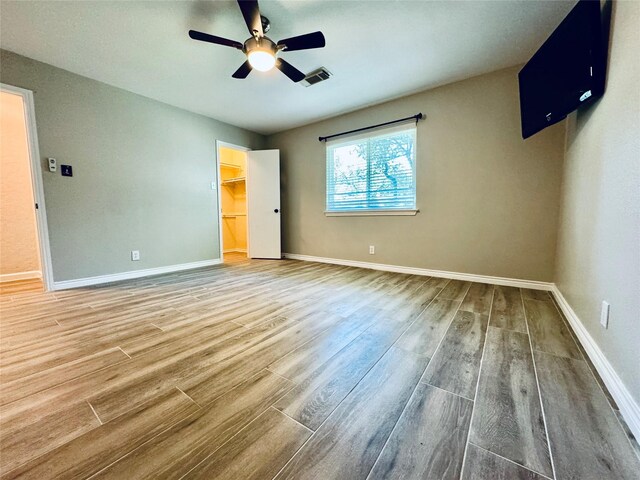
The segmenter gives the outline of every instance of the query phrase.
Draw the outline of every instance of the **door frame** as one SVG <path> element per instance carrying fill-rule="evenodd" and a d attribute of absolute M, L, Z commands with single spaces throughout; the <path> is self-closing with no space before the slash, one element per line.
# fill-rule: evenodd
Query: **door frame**
<path fill-rule="evenodd" d="M 251 148 L 230 143 L 218 140 L 216 140 L 216 172 L 217 194 L 218 223 L 219 237 L 219 257 L 221 262 L 224 263 L 223 244 L 223 229 L 222 224 L 223 220 L 222 215 L 221 192 L 222 186 L 220 175 L 220 148 L 224 147 L 246 152 L 251 151 Z M 249 243 L 247 237 L 247 257 L 249 258 Z M 245 217 L 245 221 L 247 221 L 247 217 Z M 248 228 L 247 230 L 247 235 L 248 237 Z"/>
<path fill-rule="evenodd" d="M 43 284 L 46 291 L 53 291 L 53 273 L 48 228 L 42 172 L 37 132 L 33 91 L 0 82 L 0 91 L 21 96 L 23 100 L 27 139 L 30 162 L 31 179 L 34 201 L 39 207 L 35 209 L 36 215 L 36 228 L 39 242 L 40 258 Z"/>

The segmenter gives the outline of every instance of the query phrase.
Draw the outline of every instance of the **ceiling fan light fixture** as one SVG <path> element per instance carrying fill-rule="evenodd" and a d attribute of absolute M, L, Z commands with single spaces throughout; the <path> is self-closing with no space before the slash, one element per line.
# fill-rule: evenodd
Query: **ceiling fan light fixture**
<path fill-rule="evenodd" d="M 276 68 L 294 82 L 300 82 L 305 78 L 305 74 L 297 69 L 285 60 L 278 57 L 281 51 L 291 51 L 321 48 L 325 46 L 325 39 L 323 33 L 318 31 L 281 40 L 276 43 L 264 34 L 270 29 L 270 21 L 265 17 L 260 15 L 258 0 L 237 0 L 240 9 L 250 36 L 244 43 L 189 29 L 189 37 L 195 40 L 231 47 L 240 50 L 246 55 L 247 59 L 231 76 L 236 79 L 245 79 L 253 69 L 264 72 Z"/>
<path fill-rule="evenodd" d="M 265 72 L 271 70 L 275 66 L 276 60 L 276 56 L 272 51 L 264 49 L 252 49 L 247 55 L 249 62 L 253 68 L 259 71 Z"/>

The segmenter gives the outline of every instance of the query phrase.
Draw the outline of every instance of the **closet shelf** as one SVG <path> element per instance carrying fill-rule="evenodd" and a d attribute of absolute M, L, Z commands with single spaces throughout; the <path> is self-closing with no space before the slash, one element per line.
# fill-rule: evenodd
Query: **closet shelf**
<path fill-rule="evenodd" d="M 233 185 L 240 182 L 244 182 L 245 181 L 245 177 L 235 177 L 237 178 L 233 178 L 222 180 L 222 185 Z"/>
<path fill-rule="evenodd" d="M 246 213 L 223 213 L 222 216 L 224 218 L 232 218 L 246 216 Z"/>
<path fill-rule="evenodd" d="M 220 164 L 221 167 L 236 169 L 238 169 L 238 170 L 242 168 L 241 166 L 233 164 L 222 162 Z"/>

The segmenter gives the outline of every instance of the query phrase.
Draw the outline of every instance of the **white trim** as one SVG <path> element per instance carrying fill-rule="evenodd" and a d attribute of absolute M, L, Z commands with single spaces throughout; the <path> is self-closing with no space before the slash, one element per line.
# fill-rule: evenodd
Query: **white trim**
<path fill-rule="evenodd" d="M 38 278 L 42 278 L 42 271 L 28 271 L 26 272 L 20 272 L 16 273 L 4 274 L 0 275 L 0 283 L 11 282 L 15 281 L 33 279 Z"/>
<path fill-rule="evenodd" d="M 419 211 L 419 209 L 380 209 L 378 210 L 373 209 L 369 210 L 362 210 L 340 211 L 325 211 L 325 216 L 330 217 L 355 216 L 415 216 Z"/>
<path fill-rule="evenodd" d="M 218 140 L 215 141 L 216 147 L 216 161 L 215 159 L 216 171 L 217 197 L 218 220 L 219 240 L 219 255 L 222 260 L 224 252 L 223 247 L 223 229 L 222 224 L 223 218 L 221 200 L 221 193 L 222 181 L 220 177 L 220 148 L 224 147 L 247 152 L 252 150 L 250 148 L 229 143 Z"/>
<path fill-rule="evenodd" d="M 593 339 L 575 312 L 555 284 L 552 291 L 557 303 L 570 324 L 577 337 L 619 408 L 622 415 L 631 431 L 637 439 L 640 439 L 640 407 L 633 398 L 622 381 L 597 344 Z"/>
<path fill-rule="evenodd" d="M 493 284 L 498 285 L 550 291 L 553 287 L 552 283 L 528 280 L 472 274 L 428 269 L 366 262 L 304 255 L 288 253 L 284 253 L 283 256 L 290 259 L 342 265 L 378 270 L 444 278 Z"/>
<path fill-rule="evenodd" d="M 0 91 L 8 92 L 22 97 L 24 102 L 24 110 L 27 132 L 33 193 L 34 193 L 34 200 L 38 205 L 36 212 L 37 229 L 39 244 L 43 284 L 46 291 L 53 289 L 53 274 L 49 240 L 44 191 L 43 187 L 42 172 L 35 116 L 35 108 L 33 95 L 32 91 L 0 82 Z"/>
<path fill-rule="evenodd" d="M 55 282 L 53 286 L 53 290 L 62 290 L 115 282 L 132 279 L 164 274 L 216 265 L 223 263 L 221 259 L 211 259 L 202 261 L 145 269 L 91 277 Z"/>

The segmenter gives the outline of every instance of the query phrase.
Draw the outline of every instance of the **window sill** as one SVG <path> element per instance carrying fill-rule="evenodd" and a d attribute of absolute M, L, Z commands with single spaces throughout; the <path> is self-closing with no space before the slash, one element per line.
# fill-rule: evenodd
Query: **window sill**
<path fill-rule="evenodd" d="M 325 216 L 330 217 L 355 216 L 414 216 L 420 211 L 417 209 L 391 209 L 387 210 L 366 210 L 344 211 L 325 211 Z"/>

